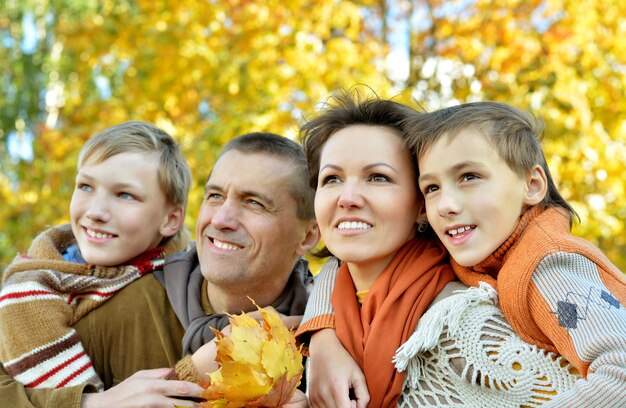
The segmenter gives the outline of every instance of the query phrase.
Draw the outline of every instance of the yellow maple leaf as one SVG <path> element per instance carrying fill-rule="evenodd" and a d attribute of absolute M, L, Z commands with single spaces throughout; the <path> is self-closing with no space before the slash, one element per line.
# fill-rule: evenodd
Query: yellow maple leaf
<path fill-rule="evenodd" d="M 228 337 L 215 329 L 216 336 L 217 354 L 215 360 L 219 366 L 218 370 L 209 374 L 211 380 L 201 396 L 207 400 L 200 406 L 210 408 L 279 407 L 290 400 L 300 382 L 303 369 L 301 352 L 297 346 L 292 332 L 284 324 L 281 318 L 275 311 L 261 309 L 255 303 L 264 321 L 260 322 L 245 313 L 236 316 L 230 315 L 231 333 Z"/>

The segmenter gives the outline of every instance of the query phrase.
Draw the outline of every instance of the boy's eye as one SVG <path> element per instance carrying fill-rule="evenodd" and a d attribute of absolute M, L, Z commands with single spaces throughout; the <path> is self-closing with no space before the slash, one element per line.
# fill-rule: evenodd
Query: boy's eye
<path fill-rule="evenodd" d="M 118 197 L 124 200 L 134 200 L 135 198 L 133 195 L 125 192 L 122 192 L 118 194 Z"/>
<path fill-rule="evenodd" d="M 77 185 L 77 189 L 80 190 L 84 191 L 89 192 L 93 190 L 92 186 L 84 183 L 80 183 L 78 184 Z"/>
<path fill-rule="evenodd" d="M 387 182 L 391 180 L 386 176 L 382 174 L 372 174 L 369 179 L 370 181 L 377 182 Z"/>
<path fill-rule="evenodd" d="M 325 176 L 321 181 L 321 185 L 333 184 L 341 182 L 341 180 L 338 176 L 332 175 L 328 175 L 330 176 Z"/>
<path fill-rule="evenodd" d="M 467 174 L 462 175 L 462 180 L 465 181 L 470 181 L 478 178 L 479 177 L 475 174 L 471 173 L 467 173 Z"/>

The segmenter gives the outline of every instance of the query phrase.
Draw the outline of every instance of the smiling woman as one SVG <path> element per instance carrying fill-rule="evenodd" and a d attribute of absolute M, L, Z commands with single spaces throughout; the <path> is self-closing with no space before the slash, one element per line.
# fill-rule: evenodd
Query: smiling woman
<path fill-rule="evenodd" d="M 370 388 L 371 406 L 383 407 L 395 404 L 402 391 L 404 375 L 393 368 L 391 361 L 397 348 L 409 337 L 420 317 L 435 297 L 454 277 L 448 264 L 445 252 L 434 239 L 416 236 L 419 222 L 424 219 L 423 202 L 417 188 L 417 172 L 415 160 L 406 145 L 402 124 L 414 110 L 397 102 L 374 98 L 361 101 L 343 93 L 319 116 L 303 126 L 303 142 L 309 163 L 311 186 L 316 188 L 315 209 L 322 237 L 328 250 L 342 262 L 332 295 L 335 317 L 337 336 L 362 370 Z M 307 332 L 311 325 L 300 326 L 299 334 Z M 311 347 L 312 365 L 318 356 Z M 313 388 L 312 402 L 316 402 Z"/>

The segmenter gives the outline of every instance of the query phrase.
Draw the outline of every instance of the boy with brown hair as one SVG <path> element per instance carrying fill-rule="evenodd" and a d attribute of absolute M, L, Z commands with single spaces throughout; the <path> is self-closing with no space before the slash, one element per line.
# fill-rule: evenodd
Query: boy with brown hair
<path fill-rule="evenodd" d="M 79 153 L 76 183 L 70 206 L 70 223 L 51 228 L 36 237 L 26 254 L 19 254 L 4 272 L 0 300 L 0 358 L 6 372 L 28 388 L 58 388 L 86 383 L 92 384 L 101 390 L 103 385 L 73 326 L 83 317 L 112 297 L 126 286 L 146 274 L 162 268 L 165 256 L 184 249 L 189 239 L 183 225 L 187 197 L 191 181 L 189 168 L 176 142 L 169 134 L 149 123 L 130 121 L 113 126 L 97 134 L 87 141 Z"/>
<path fill-rule="evenodd" d="M 505 103 L 491 102 L 475 102 L 448 108 L 418 117 L 409 130 L 418 159 L 420 188 L 425 197 L 428 222 L 449 251 L 455 273 L 464 284 L 475 287 L 484 281 L 498 290 L 499 306 L 517 334 L 524 340 L 541 348 L 564 356 L 585 377 L 551 401 L 549 406 L 589 406 L 622 407 L 626 405 L 626 282 L 623 274 L 592 244 L 569 233 L 575 212 L 560 194 L 550 174 L 539 140 L 543 130 L 541 122 L 535 117 Z"/>

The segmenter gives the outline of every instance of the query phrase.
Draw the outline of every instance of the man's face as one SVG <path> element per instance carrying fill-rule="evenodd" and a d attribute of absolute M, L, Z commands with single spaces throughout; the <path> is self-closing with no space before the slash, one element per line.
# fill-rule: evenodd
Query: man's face
<path fill-rule="evenodd" d="M 284 287 L 297 257 L 304 254 L 309 248 L 303 243 L 312 221 L 299 220 L 296 216 L 296 202 L 290 194 L 289 187 L 294 176 L 293 163 L 280 158 L 260 153 L 243 153 L 234 149 L 222 155 L 215 164 L 205 188 L 205 196 L 197 219 L 196 234 L 198 254 L 202 273 L 209 283 L 224 289 L 251 296 L 269 288 Z"/>

